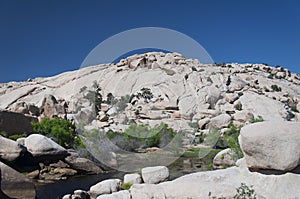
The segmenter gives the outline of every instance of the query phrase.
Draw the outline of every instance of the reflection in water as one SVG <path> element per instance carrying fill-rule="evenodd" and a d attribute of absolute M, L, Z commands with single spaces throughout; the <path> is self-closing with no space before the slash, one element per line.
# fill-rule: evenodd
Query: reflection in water
<path fill-rule="evenodd" d="M 49 184 L 43 184 L 45 185 L 40 184 L 36 185 L 37 193 L 37 199 L 60 199 L 65 195 L 71 193 L 75 190 L 81 189 L 82 190 L 89 190 L 90 187 L 95 184 L 103 180 L 112 178 L 116 178 L 123 179 L 124 173 L 118 172 L 111 172 L 113 173 L 108 173 L 96 175 L 82 176 L 72 177 L 67 180 L 63 181 L 61 181 Z"/>
<path fill-rule="evenodd" d="M 90 187 L 103 180 L 108 179 L 114 178 L 123 179 L 124 173 L 122 172 L 112 172 L 108 173 L 96 175 L 82 176 L 72 177 L 67 180 L 63 181 L 56 182 L 51 184 L 37 184 L 37 199 L 61 199 L 65 195 L 73 192 L 78 189 L 85 190 L 89 190 Z M 198 157 L 182 157 L 178 159 L 170 165 L 168 166 L 170 173 L 169 181 L 187 174 L 202 171 L 209 170 L 212 168 L 208 164 L 212 162 L 212 159 L 215 154 L 213 154 L 204 158 L 199 159 Z"/>

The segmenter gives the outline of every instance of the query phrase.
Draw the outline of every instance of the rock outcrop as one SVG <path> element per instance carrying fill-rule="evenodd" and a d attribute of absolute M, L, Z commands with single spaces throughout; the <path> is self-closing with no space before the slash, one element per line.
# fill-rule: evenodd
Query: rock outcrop
<path fill-rule="evenodd" d="M 98 183 L 90 188 L 89 193 L 92 199 L 94 199 L 98 197 L 100 195 L 107 194 L 111 194 L 111 193 L 119 191 L 121 188 L 121 180 L 117 179 L 108 179 L 110 180 L 105 180 Z"/>
<path fill-rule="evenodd" d="M 57 161 L 65 158 L 68 154 L 67 150 L 53 141 L 51 139 L 39 134 L 31 134 L 31 135 L 26 138 L 25 137 L 24 144 L 27 149 L 29 153 L 30 152 L 34 158 L 35 162 L 57 162 Z"/>
<path fill-rule="evenodd" d="M 228 148 L 221 151 L 215 156 L 213 160 L 213 164 L 215 169 L 220 169 L 232 166 L 234 166 L 237 160 L 236 158 L 236 154 L 229 148 Z"/>
<path fill-rule="evenodd" d="M 42 103 L 40 110 L 41 108 L 41 115 L 42 117 L 51 118 L 58 117 L 62 118 L 66 118 L 66 110 L 67 106 L 66 103 L 61 102 L 60 104 L 53 95 L 46 95 L 43 100 Z"/>
<path fill-rule="evenodd" d="M 125 183 L 136 184 L 140 184 L 142 183 L 142 179 L 140 175 L 141 174 L 135 173 L 133 174 L 128 174 L 124 175 L 124 179 L 123 182 Z"/>
<path fill-rule="evenodd" d="M 36 122 L 38 121 L 36 117 L 34 117 L 26 115 L 19 113 L 9 111 L 5 110 L 0 110 L 0 132 L 5 132 L 7 135 L 8 136 L 16 134 L 21 134 L 25 133 L 28 134 L 33 132 L 32 125 L 31 127 L 31 122 Z"/>
<path fill-rule="evenodd" d="M 143 168 L 141 172 L 142 174 L 142 178 L 145 183 L 150 184 L 154 184 L 162 182 L 168 179 L 169 175 L 169 171 L 167 167 L 163 166 L 157 166 L 155 167 L 149 167 Z"/>
<path fill-rule="evenodd" d="M 0 137 L 0 160 L 8 162 L 13 162 L 17 159 L 23 156 L 26 151 L 26 148 L 23 146 L 12 140 L 5 138 L 1 136 Z"/>
<path fill-rule="evenodd" d="M 231 167 L 226 169 L 213 171 L 201 172 L 186 175 L 175 180 L 154 185 L 155 184 L 134 184 L 130 190 L 132 199 L 142 199 L 155 198 L 159 199 L 172 198 L 176 199 L 187 198 L 208 198 L 209 195 L 217 197 L 233 198 L 236 193 L 236 188 L 240 187 L 242 182 L 248 186 L 252 186 L 258 198 L 299 198 L 300 192 L 298 185 L 300 181 L 300 177 L 298 174 L 288 173 L 281 175 L 266 175 L 254 172 L 251 172 L 246 168 Z"/>
<path fill-rule="evenodd" d="M 300 123 L 296 122 L 270 121 L 272 122 L 261 122 L 246 126 L 241 129 L 241 133 L 239 137 L 239 141 L 242 149 L 244 153 L 246 162 L 249 168 L 258 169 L 270 169 L 282 171 L 290 171 L 297 167 L 300 163 Z"/>
<path fill-rule="evenodd" d="M 2 176 L 1 177 L 1 188 L 4 193 L 8 196 L 12 198 L 18 198 L 35 199 L 36 197 L 36 193 L 34 184 L 26 177 L 22 174 L 18 172 L 1 162 L 0 163 L 0 168 Z"/>
<path fill-rule="evenodd" d="M 69 153 L 70 155 L 65 158 L 65 162 L 70 165 L 70 167 L 82 173 L 87 174 L 98 174 L 103 173 L 103 170 L 93 162 L 91 160 L 84 158 L 79 157 L 79 155 L 74 151 L 69 151 Z"/>

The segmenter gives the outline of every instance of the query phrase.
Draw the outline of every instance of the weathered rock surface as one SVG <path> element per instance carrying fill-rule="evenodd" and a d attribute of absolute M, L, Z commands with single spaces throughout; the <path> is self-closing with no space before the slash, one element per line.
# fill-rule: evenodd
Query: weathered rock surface
<path fill-rule="evenodd" d="M 68 194 L 62 197 L 62 199 L 90 199 L 90 197 L 88 193 L 86 191 L 82 190 L 75 190 L 73 194 Z"/>
<path fill-rule="evenodd" d="M 240 145 L 244 153 L 247 165 L 251 168 L 260 169 L 271 169 L 283 171 L 288 171 L 292 170 L 298 166 L 300 162 L 300 122 L 269 121 L 271 122 L 263 122 L 257 123 L 243 127 L 240 134 L 239 139 Z"/>
<path fill-rule="evenodd" d="M 215 169 L 221 169 L 227 167 L 234 166 L 236 161 L 236 157 L 233 151 L 229 148 L 221 151 L 215 156 L 213 160 L 213 164 Z"/>
<path fill-rule="evenodd" d="M 124 175 L 124 179 L 123 182 L 126 183 L 136 184 L 140 184 L 142 181 L 140 174 L 136 173 L 132 174 L 128 174 Z"/>
<path fill-rule="evenodd" d="M 104 194 L 108 194 L 119 191 L 120 190 L 122 181 L 118 179 L 108 179 L 110 180 L 106 180 L 102 181 L 91 187 L 90 188 L 89 193 L 91 197 L 92 198 L 96 198 L 100 195 Z"/>
<path fill-rule="evenodd" d="M 165 181 L 169 176 L 169 171 L 167 167 L 163 166 L 157 166 L 155 167 L 149 167 L 143 168 L 141 172 L 142 174 L 142 178 L 144 182 L 145 183 L 150 184 L 154 184 Z"/>
<path fill-rule="evenodd" d="M 1 177 L 1 188 L 4 193 L 8 196 L 12 198 L 18 198 L 35 199 L 36 195 L 35 187 L 33 183 L 26 177 L 22 174 L 18 172 L 1 162 L 0 163 L 0 168 L 2 176 Z"/>
<path fill-rule="evenodd" d="M 28 116 L 23 115 L 25 114 L 17 113 L 5 110 L 0 110 L 0 132 L 2 131 L 7 133 L 8 137 L 10 135 L 28 133 L 32 133 L 33 129 L 32 130 L 31 122 L 37 122 L 37 118 L 36 117 Z"/>
<path fill-rule="evenodd" d="M 241 110 L 243 111 L 237 111 L 233 116 L 234 120 L 235 120 L 239 122 L 244 123 L 249 121 L 253 119 L 254 119 L 254 115 L 250 112 L 249 111 L 245 111 Z"/>
<path fill-rule="evenodd" d="M 117 192 L 110 194 L 106 194 L 98 196 L 97 199 L 131 199 L 131 196 L 129 191 L 128 190 L 125 190 Z"/>
<path fill-rule="evenodd" d="M 243 96 L 241 96 L 239 100 L 241 101 L 243 108 L 243 110 L 245 110 L 249 111 L 254 114 L 254 117 L 261 116 L 266 120 L 284 120 L 283 118 L 287 117 L 286 116 L 286 110 L 284 109 L 284 105 L 280 102 L 266 96 L 257 94 L 252 92 L 245 92 Z"/>
<path fill-rule="evenodd" d="M 212 128 L 223 128 L 228 127 L 231 122 L 231 118 L 232 119 L 230 115 L 226 114 L 222 114 L 220 115 L 219 115 L 211 119 L 209 123 L 209 127 Z"/>
<path fill-rule="evenodd" d="M 41 113 L 42 117 L 51 118 L 58 117 L 62 118 L 66 118 L 66 104 L 60 104 L 53 95 L 46 95 L 43 100 L 42 103 L 41 109 Z"/>
<path fill-rule="evenodd" d="M 21 146 L 21 145 L 14 141 L 1 136 L 0 137 L 0 160 L 3 160 L 8 162 L 12 162 L 19 158 L 20 157 L 25 153 L 26 149 L 26 148 Z"/>
<path fill-rule="evenodd" d="M 175 180 L 154 185 L 155 184 L 136 184 L 132 186 L 130 190 L 132 199 L 144 199 L 153 198 L 162 199 L 171 198 L 175 199 L 190 198 L 198 198 L 196 199 L 208 198 L 209 192 L 213 196 L 218 197 L 233 198 L 236 192 L 236 188 L 240 187 L 242 182 L 249 186 L 253 185 L 257 198 L 299 198 L 300 192 L 298 185 L 300 182 L 300 177 L 298 174 L 288 173 L 281 175 L 266 175 L 255 172 L 251 172 L 246 168 L 231 167 L 226 169 L 213 171 L 201 172 L 186 175 Z"/>
<path fill-rule="evenodd" d="M 80 172 L 88 174 L 99 174 L 103 172 L 103 170 L 95 164 L 95 163 L 88 159 L 79 157 L 75 152 L 71 152 L 70 155 L 65 158 L 66 163 L 68 163 L 72 168 L 77 170 Z"/>
<path fill-rule="evenodd" d="M 3 192 L 1 189 L 1 179 L 2 177 L 1 172 L 1 168 L 0 171 L 0 198 L 3 199 L 12 199 L 10 198 L 4 193 Z"/>
<path fill-rule="evenodd" d="M 49 138 L 39 134 L 32 134 L 26 138 L 24 142 L 25 146 L 29 152 L 33 155 L 35 161 L 37 162 L 41 162 L 45 161 L 50 162 L 54 161 L 57 162 L 57 161 L 65 158 L 68 154 L 67 150 L 62 147 Z"/>

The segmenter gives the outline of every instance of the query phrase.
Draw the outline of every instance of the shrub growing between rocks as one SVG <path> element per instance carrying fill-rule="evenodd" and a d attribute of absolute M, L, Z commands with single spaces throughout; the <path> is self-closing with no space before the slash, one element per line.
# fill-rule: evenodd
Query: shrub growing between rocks
<path fill-rule="evenodd" d="M 33 122 L 32 125 L 34 133 L 38 133 L 49 137 L 54 137 L 60 145 L 66 148 L 75 148 L 81 145 L 82 145 L 81 139 L 79 137 L 76 131 L 76 129 L 75 125 L 71 122 L 67 120 L 59 118 L 50 119 L 48 118 L 44 118 L 39 122 Z"/>
<path fill-rule="evenodd" d="M 163 147 L 167 145 L 174 137 L 176 133 L 170 128 L 165 124 L 162 124 L 158 126 L 150 129 L 148 125 L 138 125 L 135 123 L 131 123 L 129 127 L 124 131 L 126 132 L 120 132 L 108 131 L 106 135 L 112 142 L 122 149 L 129 151 L 133 151 L 138 148 L 153 147 Z"/>

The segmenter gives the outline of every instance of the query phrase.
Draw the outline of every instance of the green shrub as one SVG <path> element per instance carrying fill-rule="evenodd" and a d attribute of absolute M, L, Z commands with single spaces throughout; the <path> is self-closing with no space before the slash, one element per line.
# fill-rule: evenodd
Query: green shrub
<path fill-rule="evenodd" d="M 7 132 L 3 131 L 0 131 L 0 135 L 4 137 L 7 137 L 8 136 Z"/>
<path fill-rule="evenodd" d="M 253 188 L 253 186 L 248 187 L 245 183 L 241 183 L 241 186 L 236 189 L 236 193 L 233 198 L 236 199 L 256 199 L 257 197 L 255 192 Z M 220 197 L 214 196 L 213 197 L 211 192 L 209 192 L 208 197 L 209 195 L 209 199 L 225 199 L 227 198 L 222 196 Z"/>
<path fill-rule="evenodd" d="M 263 122 L 264 120 L 262 116 L 258 116 L 257 118 L 254 118 L 249 121 L 251 123 Z"/>
<path fill-rule="evenodd" d="M 241 103 L 237 103 L 234 107 L 235 109 L 241 111 L 242 109 L 242 104 Z"/>
<path fill-rule="evenodd" d="M 258 198 L 256 196 L 255 189 L 254 191 L 253 186 L 248 187 L 245 183 L 241 183 L 241 186 L 236 189 L 236 193 L 237 192 L 234 197 L 234 199 L 254 199 Z"/>
<path fill-rule="evenodd" d="M 39 122 L 35 122 L 31 123 L 33 128 L 34 133 L 38 133 L 49 137 L 54 137 L 60 145 L 66 148 L 70 148 L 75 147 L 82 146 L 82 144 L 81 140 L 77 134 L 75 125 L 71 122 L 67 120 L 59 118 L 50 119 L 48 118 L 44 118 Z"/>
<path fill-rule="evenodd" d="M 132 184 L 130 183 L 122 183 L 121 188 L 123 190 L 129 190 L 131 188 Z"/>
<path fill-rule="evenodd" d="M 163 147 L 165 146 L 175 137 L 176 133 L 170 128 L 165 124 L 162 124 L 158 126 L 150 129 L 148 125 L 141 124 L 143 125 L 138 125 L 135 123 L 131 123 L 127 129 L 123 132 L 119 132 L 109 131 L 105 135 L 115 144 L 119 147 L 124 150 L 131 151 L 133 151 L 138 148 L 153 147 Z"/>
<path fill-rule="evenodd" d="M 224 133 L 224 138 L 223 138 L 227 144 L 229 148 L 233 151 L 236 156 L 237 157 L 232 157 L 238 159 L 239 159 L 243 157 L 243 154 L 238 141 L 238 137 L 240 133 L 241 127 L 241 126 L 230 125 L 229 129 Z"/>
<path fill-rule="evenodd" d="M 15 141 L 20 138 L 26 137 L 28 135 L 24 134 L 14 134 L 16 135 L 12 135 L 8 137 L 10 139 Z"/>
<path fill-rule="evenodd" d="M 280 92 L 282 90 L 281 87 L 280 87 L 276 85 L 271 85 L 271 89 L 276 92 Z"/>

